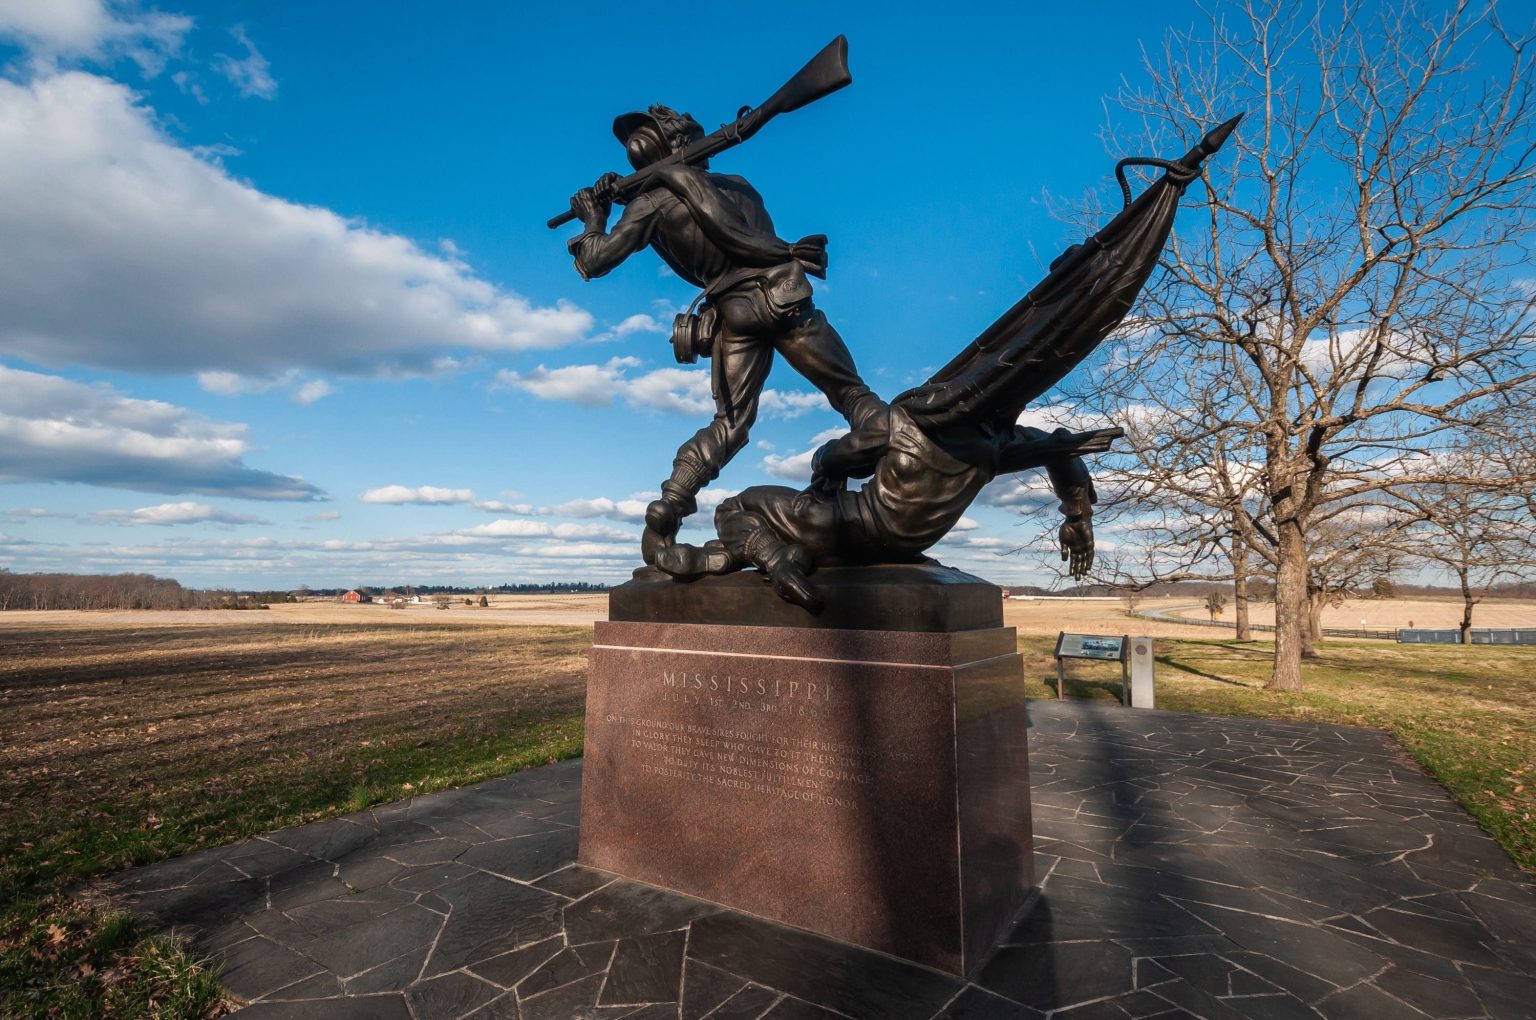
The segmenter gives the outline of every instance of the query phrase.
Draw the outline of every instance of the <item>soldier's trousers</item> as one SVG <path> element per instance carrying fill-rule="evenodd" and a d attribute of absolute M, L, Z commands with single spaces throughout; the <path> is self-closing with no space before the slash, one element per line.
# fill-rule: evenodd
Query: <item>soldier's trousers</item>
<path fill-rule="evenodd" d="M 808 304 L 788 325 L 776 328 L 769 322 L 761 333 L 732 327 L 733 320 L 740 322 L 743 317 L 723 310 L 726 325 L 714 342 L 712 356 L 712 387 L 717 411 L 711 421 L 677 450 L 671 482 L 692 495 L 711 482 L 746 443 L 759 409 L 760 399 L 776 350 L 797 372 L 825 395 L 831 406 L 846 418 L 858 398 L 869 393 L 843 340 L 821 311 Z"/>

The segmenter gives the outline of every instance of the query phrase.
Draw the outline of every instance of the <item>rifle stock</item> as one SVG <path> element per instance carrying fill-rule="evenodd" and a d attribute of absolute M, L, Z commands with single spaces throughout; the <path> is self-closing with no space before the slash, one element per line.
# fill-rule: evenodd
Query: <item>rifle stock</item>
<path fill-rule="evenodd" d="M 852 79 L 847 66 L 847 39 L 840 35 L 825 47 L 788 81 L 758 107 L 743 109 L 731 124 L 725 125 L 672 156 L 621 178 L 613 184 L 609 197 L 615 201 L 626 202 L 639 192 L 655 171 L 663 166 L 698 163 L 732 147 L 751 137 L 776 116 L 797 110 L 851 83 Z M 569 209 L 547 221 L 547 227 L 554 229 L 577 218 L 574 210 Z"/>

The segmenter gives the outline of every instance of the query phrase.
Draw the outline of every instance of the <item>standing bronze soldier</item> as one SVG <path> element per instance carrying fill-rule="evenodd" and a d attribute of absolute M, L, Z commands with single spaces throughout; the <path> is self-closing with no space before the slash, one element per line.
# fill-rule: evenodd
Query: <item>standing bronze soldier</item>
<path fill-rule="evenodd" d="M 742 177 L 709 172 L 707 161 L 661 163 L 705 139 L 703 130 L 691 116 L 658 105 L 616 118 L 613 128 L 636 171 L 655 166 L 645 189 L 631 199 L 611 231 L 606 229 L 617 175 L 609 174 L 571 198 L 571 207 L 585 228 L 568 246 L 584 279 L 600 277 L 643 248 L 651 246 L 676 274 L 703 291 L 688 313 L 676 317 L 673 340 L 677 360 L 690 364 L 700 355 L 711 358 L 716 416 L 678 449 L 671 474 L 646 512 L 645 559 L 652 563 L 657 548 L 671 543 L 683 518 L 697 510 L 696 496 L 746 444 L 775 351 L 826 396 L 834 409 L 851 421 L 855 406 L 878 400 L 864 383 L 843 340 L 814 303 L 808 276 L 825 277 L 827 237 L 815 234 L 790 244 L 777 236 L 760 194 Z"/>

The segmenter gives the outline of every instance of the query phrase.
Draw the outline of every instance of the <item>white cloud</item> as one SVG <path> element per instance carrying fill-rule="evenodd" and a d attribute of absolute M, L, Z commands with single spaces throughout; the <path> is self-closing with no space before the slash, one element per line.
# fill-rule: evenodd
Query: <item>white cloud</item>
<path fill-rule="evenodd" d="M 277 83 L 270 73 L 270 64 L 249 39 L 243 26 L 236 25 L 229 32 L 246 51 L 244 56 L 237 58 L 221 53 L 216 56 L 213 67 L 234 85 L 242 97 L 254 97 L 271 100 L 277 94 Z"/>
<path fill-rule="evenodd" d="M 321 379 L 312 379 L 298 386 L 289 397 L 294 402 L 306 406 L 310 405 L 334 392 L 334 388 L 327 382 Z"/>
<path fill-rule="evenodd" d="M 304 583 L 319 586 L 402 583 L 413 580 L 461 584 L 495 584 L 509 578 L 555 580 L 579 579 L 622 582 L 640 562 L 638 535 L 607 541 L 539 535 L 533 545 L 525 538 L 502 538 L 447 533 L 368 541 L 317 540 L 267 536 L 217 539 L 187 536 L 156 543 L 116 544 L 105 541 L 65 547 L 0 536 L 0 562 L 15 570 L 98 573 L 145 572 L 174 577 L 188 585 L 292 588 Z"/>
<path fill-rule="evenodd" d="M 312 206 L 303 206 L 264 194 L 168 139 L 128 88 L 100 77 L 72 71 L 21 84 L 0 80 L 0 232 L 7 240 L 0 252 L 0 349 L 42 364 L 86 364 L 142 372 L 222 372 L 261 378 L 303 367 L 347 374 L 410 373 L 439 369 L 444 349 L 503 350 L 560 347 L 586 338 L 593 317 L 567 302 L 540 308 L 477 277 L 457 257 L 426 253 L 410 241 Z"/>
<path fill-rule="evenodd" d="M 625 381 L 623 395 L 627 403 L 635 407 L 658 412 L 700 416 L 712 415 L 715 408 L 708 371 L 676 368 L 660 368 Z"/>
<path fill-rule="evenodd" d="M 814 411 L 829 411 L 833 408 L 822 393 L 818 391 L 805 392 L 769 390 L 765 390 L 760 401 L 760 411 L 766 416 L 791 420 Z"/>
<path fill-rule="evenodd" d="M 462 530 L 459 534 L 472 537 L 538 537 L 552 535 L 553 528 L 547 523 L 522 519 L 501 519 L 490 523 Z"/>
<path fill-rule="evenodd" d="M 634 496 L 621 500 L 615 500 L 605 497 L 572 500 L 564 503 L 539 508 L 538 513 L 544 515 L 579 518 L 605 517 L 610 519 L 632 522 L 643 521 L 645 510 L 649 500 L 640 496 Z"/>
<path fill-rule="evenodd" d="M 106 385 L 88 385 L 53 376 L 0 367 L 0 482 L 75 482 L 147 492 L 186 493 L 272 500 L 308 500 L 324 498 L 319 488 L 301 479 L 246 467 L 242 460 L 248 449 L 245 424 L 215 422 L 168 403 L 127 397 Z"/>
<path fill-rule="evenodd" d="M 767 473 L 780 478 L 799 483 L 808 483 L 812 476 L 812 459 L 817 449 L 826 442 L 847 434 L 847 428 L 835 428 L 822 431 L 812 438 L 810 448 L 795 454 L 782 456 L 768 453 L 763 459 L 762 466 Z"/>
<path fill-rule="evenodd" d="M 639 542 L 620 544 L 607 544 L 588 542 L 565 544 L 545 544 L 521 547 L 516 551 L 523 555 L 537 558 L 614 560 L 619 561 L 640 561 Z"/>
<path fill-rule="evenodd" d="M 706 513 L 712 511 L 725 499 L 737 494 L 738 490 L 721 487 L 713 487 L 702 490 L 696 494 L 696 499 L 700 513 Z"/>
<path fill-rule="evenodd" d="M 641 313 L 629 316 L 611 328 L 593 337 L 594 343 L 618 339 L 636 333 L 667 333 L 670 329 L 664 326 L 651 315 Z"/>
<path fill-rule="evenodd" d="M 72 519 L 76 517 L 76 513 L 53 511 L 41 508 L 12 508 L 7 510 L 0 516 L 9 521 L 20 522 L 41 519 Z"/>
<path fill-rule="evenodd" d="M 458 536 L 473 538 L 517 538 L 550 537 L 565 539 L 605 539 L 635 541 L 639 538 L 635 532 L 622 530 L 605 525 L 550 524 L 545 522 L 522 519 L 502 519 L 486 524 L 460 530 L 453 533 Z"/>
<path fill-rule="evenodd" d="M 193 19 L 184 15 L 138 11 L 134 3 L 97 0 L 0 0 L 0 36 L 14 40 L 29 52 L 35 66 L 45 69 L 62 60 L 97 59 L 122 53 L 134 60 L 147 75 L 158 73 L 167 57 L 178 52 L 184 35 L 193 27 Z"/>
<path fill-rule="evenodd" d="M 307 406 L 335 392 L 334 386 L 322 379 L 303 379 L 299 370 L 291 369 L 268 376 L 254 376 L 219 370 L 199 372 L 196 376 L 199 387 L 207 392 L 225 396 L 238 396 L 266 393 L 276 389 L 289 388 L 289 401 Z"/>
<path fill-rule="evenodd" d="M 451 489 L 427 485 L 412 487 L 400 485 L 390 485 L 366 490 L 358 498 L 365 503 L 400 505 L 404 504 L 435 505 L 468 504 L 474 502 L 474 492 L 469 489 Z"/>
<path fill-rule="evenodd" d="M 323 511 L 305 516 L 303 520 L 311 522 L 325 522 L 334 521 L 340 519 L 342 515 L 338 512 L 334 511 Z"/>
<path fill-rule="evenodd" d="M 473 503 L 475 509 L 493 513 L 509 513 L 523 515 L 535 514 L 535 509 L 531 504 L 523 503 L 510 503 L 500 500 L 478 500 Z"/>
<path fill-rule="evenodd" d="M 983 488 L 977 499 L 983 504 L 1026 512 L 1032 512 L 1055 504 L 1058 498 L 1051 487 L 1047 476 L 1042 472 L 1032 471 L 1028 473 L 1000 476 Z"/>
<path fill-rule="evenodd" d="M 551 369 L 543 366 L 521 373 L 505 369 L 497 373 L 495 387 L 519 390 L 547 400 L 564 400 L 586 407 L 609 406 L 619 400 L 636 409 L 693 416 L 711 416 L 715 410 L 709 370 L 662 367 L 631 376 L 630 371 L 642 365 L 640 359 L 624 355 L 600 364 L 580 364 Z M 822 393 L 770 390 L 761 393 L 759 407 L 763 416 L 792 419 L 813 411 L 831 409 Z"/>
<path fill-rule="evenodd" d="M 358 498 L 365 503 L 400 505 L 468 505 L 478 510 L 493 513 L 534 514 L 535 510 L 531 504 L 521 503 L 510 503 L 500 500 L 478 500 L 472 489 L 464 488 L 453 489 L 428 485 L 420 486 L 390 485 L 366 490 Z"/>
<path fill-rule="evenodd" d="M 268 524 L 272 523 L 254 516 L 237 514 L 217 509 L 207 504 L 192 502 L 179 502 L 139 508 L 132 510 L 107 510 L 95 512 L 86 518 L 86 523 L 97 524 L 114 524 L 128 526 L 168 526 L 207 523 L 227 525 L 258 524 Z"/>
<path fill-rule="evenodd" d="M 542 365 L 524 375 L 505 369 L 497 373 L 495 385 L 522 390 L 542 399 L 568 401 L 583 406 L 604 406 L 612 403 L 624 385 L 623 370 L 641 363 L 633 357 L 616 357 L 601 365 L 587 364 L 548 369 Z"/>
<path fill-rule="evenodd" d="M 1038 428 L 1048 432 L 1060 427 L 1079 429 L 1087 428 L 1088 420 L 1075 404 L 1063 402 L 1035 407 L 1028 407 L 1021 412 L 1015 422 L 1021 426 Z"/>
<path fill-rule="evenodd" d="M 192 98 L 201 105 L 208 105 L 209 99 L 196 74 L 185 69 L 174 73 L 170 76 L 171 80 L 183 94 Z"/>

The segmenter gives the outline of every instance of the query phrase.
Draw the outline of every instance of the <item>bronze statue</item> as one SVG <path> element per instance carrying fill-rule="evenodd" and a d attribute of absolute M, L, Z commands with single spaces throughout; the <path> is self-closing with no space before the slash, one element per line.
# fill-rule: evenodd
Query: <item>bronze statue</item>
<path fill-rule="evenodd" d="M 814 302 L 808 276 L 825 277 L 827 237 L 815 234 L 792 243 L 779 239 L 760 195 L 742 177 L 709 172 L 709 156 L 756 133 L 772 116 L 798 108 L 847 84 L 846 40 L 839 37 L 761 107 L 743 110 L 735 122 L 708 136 L 691 116 L 660 105 L 617 117 L 612 128 L 636 172 L 625 178 L 609 173 L 571 198 L 571 209 L 585 229 L 567 245 L 583 278 L 598 278 L 649 245 L 679 277 L 703 290 L 693 307 L 674 322 L 674 354 L 683 364 L 710 357 L 716 412 L 711 422 L 678 449 L 670 477 L 661 485 L 661 497 L 648 506 L 643 554 L 648 563 L 675 536 L 683 518 L 697 510 L 696 495 L 746 444 L 775 351 L 826 396 L 833 408 L 849 419 L 855 403 L 872 397 L 843 341 Z M 628 202 L 611 231 L 607 224 L 613 200 Z"/>
<path fill-rule="evenodd" d="M 1212 129 L 1180 160 L 1126 159 L 1115 167 L 1126 205 L 1103 229 L 1055 259 L 1046 278 L 928 381 L 887 404 L 865 386 L 841 338 L 813 304 L 806 274 L 824 274 L 825 236 L 788 243 L 778 239 L 759 195 L 741 178 L 708 172 L 707 157 L 753 134 L 770 118 L 847 85 L 846 41 L 839 37 L 770 100 L 707 137 L 694 119 L 661 106 L 617 118 L 613 127 L 637 172 L 623 179 L 611 174 L 573 196 L 570 207 L 586 229 L 568 245 L 584 278 L 598 277 L 649 244 L 681 277 L 702 288 L 702 311 L 678 316 L 672 341 L 679 361 L 712 358 L 715 419 L 680 448 L 661 498 L 648 506 L 645 561 L 681 581 L 757 567 L 783 598 L 816 612 L 822 604 L 808 576 L 819 566 L 915 562 L 950 530 L 986 484 L 999 475 L 1044 466 L 1066 519 L 1058 534 L 1072 577 L 1085 577 L 1093 562 L 1092 505 L 1096 497 L 1082 456 L 1107 451 L 1121 429 L 1049 433 L 1015 424 L 1027 404 L 1050 389 L 1100 344 L 1124 317 L 1160 257 L 1183 191 L 1235 128 L 1240 116 Z M 695 495 L 744 446 L 774 349 L 826 395 L 853 430 L 816 451 L 810 487 L 756 486 L 722 502 L 716 513 L 717 538 L 699 547 L 674 541 L 681 519 L 696 509 Z M 1133 201 L 1123 168 L 1136 164 L 1160 167 L 1165 172 Z M 611 232 L 605 230 L 612 200 L 628 200 L 627 209 Z M 850 492 L 846 479 L 864 477 L 871 481 Z"/>
<path fill-rule="evenodd" d="M 716 513 L 717 539 L 700 546 L 674 544 L 657 552 L 654 565 L 682 580 L 758 567 L 781 596 L 816 613 L 822 604 L 807 575 L 820 565 L 915 562 L 955 524 L 985 484 L 999 475 L 1045 466 L 1065 520 L 1057 536 L 1071 577 L 1083 579 L 1093 563 L 1092 505 L 1096 499 L 1083 455 L 1107 451 L 1122 429 L 1049 433 L 1015 424 L 1028 402 L 1048 390 L 1103 341 L 1129 310 L 1166 241 L 1180 196 L 1204 159 L 1218 149 L 1237 124 L 1237 117 L 1210 132 L 1180 161 L 1126 160 L 1115 169 L 1127 196 L 1124 210 L 1101 230 L 1057 259 L 1046 279 L 925 384 L 899 396 L 888 406 L 871 397 L 853 408 L 853 432 L 824 444 L 814 455 L 812 485 L 798 492 L 783 486 L 756 486 L 722 502 Z M 1133 202 L 1122 170 L 1135 162 L 1163 167 L 1165 174 Z M 870 477 L 856 492 L 845 489 L 848 477 Z"/>

